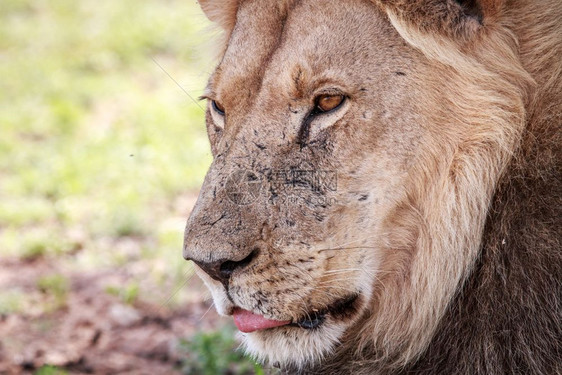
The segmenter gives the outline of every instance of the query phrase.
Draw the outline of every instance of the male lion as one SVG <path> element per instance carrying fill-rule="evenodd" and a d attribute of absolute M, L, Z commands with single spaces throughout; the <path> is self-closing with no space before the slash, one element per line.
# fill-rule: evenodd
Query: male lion
<path fill-rule="evenodd" d="M 225 43 L 220 62 L 212 75 L 204 97 L 208 99 L 207 126 L 214 159 L 186 228 L 184 258 L 195 261 L 197 272 L 211 290 L 218 313 L 234 316 L 248 353 L 289 373 L 351 374 L 562 374 L 562 255 L 561 246 L 562 0 L 199 0 L 205 14 L 225 30 Z"/>

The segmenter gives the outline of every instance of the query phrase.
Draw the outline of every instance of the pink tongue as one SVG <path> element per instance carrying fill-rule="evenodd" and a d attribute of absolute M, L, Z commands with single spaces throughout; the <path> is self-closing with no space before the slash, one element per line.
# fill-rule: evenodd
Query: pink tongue
<path fill-rule="evenodd" d="M 276 327 L 286 325 L 290 323 L 290 321 L 280 321 L 270 320 L 260 315 L 255 314 L 249 311 L 237 308 L 233 312 L 233 316 L 235 324 L 241 332 L 247 333 L 252 332 L 258 330 Z"/>

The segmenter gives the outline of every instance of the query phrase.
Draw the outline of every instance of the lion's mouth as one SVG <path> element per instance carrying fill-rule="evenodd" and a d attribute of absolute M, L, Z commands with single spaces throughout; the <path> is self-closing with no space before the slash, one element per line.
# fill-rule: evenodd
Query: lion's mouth
<path fill-rule="evenodd" d="M 327 315 L 336 320 L 344 320 L 353 315 L 357 312 L 357 307 L 359 298 L 359 294 L 355 293 L 338 300 L 324 309 L 313 309 L 298 319 L 291 321 L 283 321 L 271 320 L 243 309 L 235 308 L 233 312 L 234 321 L 240 331 L 246 333 L 283 326 L 297 327 L 302 329 L 311 330 L 319 328 L 326 321 Z"/>
<path fill-rule="evenodd" d="M 250 311 L 239 308 L 235 308 L 232 313 L 234 320 L 235 324 L 240 331 L 246 333 L 287 325 L 291 324 L 291 321 L 280 321 L 268 319 L 258 314 L 256 314 Z"/>
<path fill-rule="evenodd" d="M 359 294 L 355 293 L 338 300 L 331 305 L 321 310 L 313 310 L 295 322 L 294 322 L 289 325 L 299 327 L 305 329 L 315 329 L 321 326 L 325 322 L 327 315 L 331 316 L 335 320 L 343 320 L 355 314 L 357 310 L 357 303 L 359 298 Z"/>

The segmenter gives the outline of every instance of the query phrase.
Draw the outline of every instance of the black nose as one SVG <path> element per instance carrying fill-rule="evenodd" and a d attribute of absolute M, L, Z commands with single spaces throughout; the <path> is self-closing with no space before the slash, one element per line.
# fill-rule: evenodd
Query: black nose
<path fill-rule="evenodd" d="M 216 280 L 224 284 L 227 284 L 231 276 L 235 270 L 244 268 L 251 263 L 257 254 L 257 250 L 253 250 L 250 254 L 243 259 L 239 261 L 227 260 L 222 260 L 211 262 L 204 262 L 193 260 L 197 265 L 211 277 Z"/>

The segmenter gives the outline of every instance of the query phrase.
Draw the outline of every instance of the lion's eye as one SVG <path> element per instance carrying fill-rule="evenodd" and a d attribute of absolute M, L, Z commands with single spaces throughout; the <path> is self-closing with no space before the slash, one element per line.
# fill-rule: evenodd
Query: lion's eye
<path fill-rule="evenodd" d="M 315 99 L 316 105 L 315 109 L 319 112 L 327 112 L 332 110 L 338 107 L 344 102 L 345 98 L 343 95 L 329 95 L 321 95 Z"/>
<path fill-rule="evenodd" d="M 215 111 L 222 116 L 226 115 L 225 114 L 225 110 L 223 106 L 218 102 L 214 100 L 212 100 L 212 106 Z"/>

